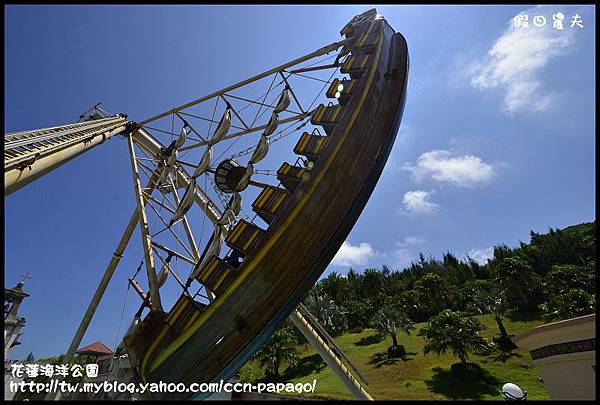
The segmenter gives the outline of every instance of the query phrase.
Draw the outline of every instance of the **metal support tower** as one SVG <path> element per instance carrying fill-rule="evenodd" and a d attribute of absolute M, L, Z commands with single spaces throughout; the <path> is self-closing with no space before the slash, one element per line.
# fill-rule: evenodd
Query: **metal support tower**
<path fill-rule="evenodd" d="M 4 140 L 5 192 L 6 196 L 97 145 L 109 138 L 125 131 L 127 122 L 127 117 L 121 113 L 113 116 L 49 128 L 6 134 Z"/>

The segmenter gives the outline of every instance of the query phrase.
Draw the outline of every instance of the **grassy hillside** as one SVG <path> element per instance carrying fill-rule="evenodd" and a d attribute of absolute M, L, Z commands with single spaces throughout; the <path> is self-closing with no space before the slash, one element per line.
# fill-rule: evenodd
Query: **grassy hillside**
<path fill-rule="evenodd" d="M 468 361 L 480 365 L 483 371 L 482 375 L 460 376 L 451 371 L 450 365 L 459 361 L 450 355 L 440 356 L 433 354 L 423 355 L 424 338 L 417 336 L 417 331 L 426 325 L 420 322 L 410 336 L 402 333 L 398 335 L 399 343 L 404 345 L 408 354 L 403 359 L 388 359 L 386 351 L 392 341 L 388 338 L 382 340 L 372 329 L 366 329 L 359 333 L 349 333 L 339 336 L 336 340 L 343 350 L 352 358 L 369 380 L 369 384 L 365 387 L 374 399 L 501 399 L 498 393 L 502 385 L 507 382 L 515 382 L 528 392 L 528 399 L 540 400 L 549 399 L 549 395 L 540 379 L 529 354 L 519 349 L 515 350 L 510 358 L 504 359 L 493 353 L 485 356 L 471 355 Z M 301 351 L 301 359 L 298 366 L 285 369 L 284 377 L 287 381 L 298 382 L 311 382 L 316 379 L 316 396 L 320 398 L 343 399 L 352 399 L 351 395 L 333 373 L 310 346 L 302 346 Z M 516 315 L 506 319 L 505 325 L 509 333 L 517 335 L 543 323 L 536 314 Z M 264 378 L 263 373 L 257 362 L 251 361 L 240 370 L 241 380 L 255 382 Z M 491 340 L 492 336 L 498 333 L 497 325 L 490 315 L 477 316 L 487 327 L 483 335 Z"/>

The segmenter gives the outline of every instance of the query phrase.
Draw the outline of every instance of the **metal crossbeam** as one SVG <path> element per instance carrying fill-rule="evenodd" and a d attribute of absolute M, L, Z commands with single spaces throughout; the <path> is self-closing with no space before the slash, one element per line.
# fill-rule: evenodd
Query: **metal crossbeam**
<path fill-rule="evenodd" d="M 207 100 L 208 100 L 266 77 L 272 74 L 280 72 L 288 68 L 299 64 L 303 62 L 328 53 L 333 51 L 352 41 L 354 38 L 348 38 L 341 41 L 338 41 L 317 50 L 302 57 L 296 59 L 245 80 L 212 93 L 208 95 L 179 106 L 172 109 L 149 118 L 140 122 L 140 126 L 157 120 L 175 112 L 183 110 Z"/>
<path fill-rule="evenodd" d="M 266 124 L 251 128 L 224 136 L 222 140 L 225 140 L 245 135 L 251 133 L 260 131 L 266 128 L 268 124 Z M 280 120 L 278 124 L 283 124 L 294 121 L 299 121 L 306 118 L 311 115 L 311 112 L 307 112 L 303 114 L 299 114 Z M 186 146 L 179 149 L 181 152 L 188 150 L 207 145 L 207 142 L 201 142 L 195 144 Z"/>

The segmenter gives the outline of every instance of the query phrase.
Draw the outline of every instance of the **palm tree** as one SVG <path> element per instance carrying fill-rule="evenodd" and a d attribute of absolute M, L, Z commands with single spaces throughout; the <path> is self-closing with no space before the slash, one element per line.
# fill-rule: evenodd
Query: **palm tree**
<path fill-rule="evenodd" d="M 293 327 L 287 320 L 283 327 L 274 333 L 267 343 L 265 343 L 257 353 L 255 357 L 259 360 L 261 367 L 265 367 L 265 376 L 269 377 L 280 378 L 280 366 L 285 363 L 291 366 L 297 365 L 299 357 L 297 349 L 298 341 L 293 331 Z"/>
<path fill-rule="evenodd" d="M 384 303 L 384 304 L 376 314 L 372 322 L 372 325 L 380 334 L 390 336 L 392 339 L 392 347 L 398 347 L 397 335 L 401 330 L 408 334 L 414 328 L 414 324 L 408 316 L 400 304 L 397 303 L 388 298 Z"/>
<path fill-rule="evenodd" d="M 497 288 L 491 289 L 480 287 L 475 289 L 472 299 L 471 305 L 479 314 L 491 314 L 494 318 L 499 328 L 500 336 L 505 339 L 508 335 L 508 333 L 503 323 L 503 318 L 510 308 L 505 291 Z"/>
<path fill-rule="evenodd" d="M 432 317 L 427 326 L 420 330 L 418 335 L 426 337 L 427 341 L 424 347 L 424 353 L 434 352 L 439 355 L 451 350 L 454 356 L 459 357 L 463 365 L 467 364 L 468 354 L 475 351 L 480 351 L 489 349 L 489 344 L 486 339 L 479 335 L 479 332 L 485 329 L 484 325 L 476 319 L 464 315 L 460 313 L 449 310 L 445 310 L 436 316 Z"/>
<path fill-rule="evenodd" d="M 343 307 L 337 304 L 325 293 L 320 293 L 318 290 L 312 289 L 307 296 L 304 302 L 310 313 L 314 315 L 322 326 L 324 326 L 327 331 L 333 335 L 337 335 L 347 330 L 347 310 Z"/>
<path fill-rule="evenodd" d="M 503 323 L 503 317 L 510 309 L 510 305 L 506 293 L 503 289 L 495 288 L 487 282 L 481 284 L 475 290 L 470 304 L 479 314 L 490 314 L 494 317 L 499 329 L 500 335 L 492 337 L 494 342 L 503 354 L 508 354 L 517 347 L 510 338 L 515 335 L 509 335 Z"/>

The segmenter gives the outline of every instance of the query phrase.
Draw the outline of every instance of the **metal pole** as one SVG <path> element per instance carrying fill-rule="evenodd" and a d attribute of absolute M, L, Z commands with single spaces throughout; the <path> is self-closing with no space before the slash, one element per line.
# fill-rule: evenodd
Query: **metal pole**
<path fill-rule="evenodd" d="M 107 132 L 97 134 L 94 138 L 87 142 L 82 141 L 64 149 L 39 158 L 33 162 L 30 166 L 22 169 L 15 168 L 5 172 L 5 196 L 9 195 L 42 176 L 64 164 L 101 143 L 105 140 L 124 131 L 126 126 L 120 126 Z"/>
<path fill-rule="evenodd" d="M 194 255 L 194 260 L 199 261 L 200 259 L 200 254 L 194 238 L 193 233 L 190 226 L 186 215 L 183 215 L 183 222 L 186 234 Z M 175 185 L 171 179 L 169 179 L 173 188 L 172 194 L 174 198 L 177 205 L 179 206 L 180 200 L 177 194 Z M 204 287 L 210 302 L 211 301 L 214 300 L 214 296 L 212 292 L 205 287 Z"/>
<path fill-rule="evenodd" d="M 137 206 L 138 219 L 141 231 L 142 243 L 144 249 L 145 265 L 147 273 L 150 297 L 150 305 L 152 310 L 162 310 L 161 302 L 157 279 L 154 257 L 152 249 L 152 241 L 148 229 L 148 225 L 147 218 L 144 207 L 144 195 L 143 197 L 134 148 L 133 138 L 130 134 L 128 137 L 128 143 L 130 155 Z"/>
<path fill-rule="evenodd" d="M 187 238 L 192 250 L 193 258 L 197 261 L 199 260 L 200 256 L 197 245 L 196 245 L 194 237 L 186 215 L 184 213 L 183 218 L 183 223 Z M 177 206 L 181 203 L 177 193 L 175 185 L 170 177 L 169 180 L 173 189 L 172 194 L 173 197 Z"/>
<path fill-rule="evenodd" d="M 355 399 L 364 400 L 373 400 L 373 398 L 368 394 L 335 354 L 310 324 L 296 308 L 290 316 L 291 320 L 328 365 L 345 385 Z"/>
<path fill-rule="evenodd" d="M 123 254 L 138 223 L 137 207 L 133 213 L 113 255 L 102 277 L 74 336 L 65 355 L 64 364 L 69 363 L 73 358 L 76 351 L 80 344 L 111 279 L 121 259 Z M 49 392 L 44 399 L 49 400 L 60 398 L 60 392 L 55 393 Z M 157 170 L 145 189 L 152 189 L 159 172 Z"/>
<path fill-rule="evenodd" d="M 298 64 L 310 59 L 326 54 L 335 50 L 353 40 L 353 38 L 348 38 L 331 44 L 321 48 L 309 54 L 274 68 L 248 79 L 215 92 L 211 94 L 187 103 L 155 116 L 140 122 L 140 125 L 143 125 L 192 106 L 220 95 L 248 84 L 266 77 L 274 73 L 280 72 L 287 68 Z"/>

